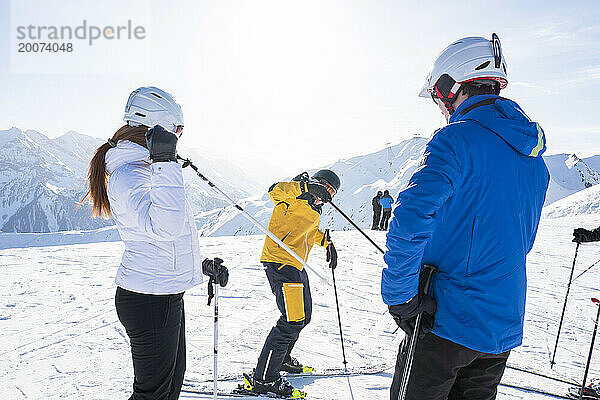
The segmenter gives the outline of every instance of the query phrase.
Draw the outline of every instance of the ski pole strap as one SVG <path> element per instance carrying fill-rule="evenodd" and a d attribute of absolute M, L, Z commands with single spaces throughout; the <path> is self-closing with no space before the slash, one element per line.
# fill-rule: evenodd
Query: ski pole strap
<path fill-rule="evenodd" d="M 211 302 L 214 297 L 215 297 L 213 284 L 217 283 L 216 282 L 214 278 L 215 277 L 210 277 L 208 285 L 208 305 L 211 305 Z"/>

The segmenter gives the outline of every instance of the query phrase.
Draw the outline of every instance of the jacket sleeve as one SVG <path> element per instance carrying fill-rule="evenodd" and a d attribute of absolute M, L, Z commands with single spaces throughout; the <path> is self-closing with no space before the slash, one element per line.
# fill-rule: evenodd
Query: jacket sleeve
<path fill-rule="evenodd" d="M 130 221 L 135 227 L 155 240 L 172 240 L 180 234 L 184 226 L 186 215 L 186 207 L 185 192 L 181 165 L 174 162 L 158 162 L 151 165 L 151 177 L 150 182 L 144 177 L 135 173 L 119 175 L 114 183 L 113 190 L 119 200 L 125 203 L 127 212 L 131 216 Z"/>
<path fill-rule="evenodd" d="M 307 191 L 306 182 L 299 182 L 294 181 L 290 182 L 281 182 L 273 184 L 269 190 L 269 195 L 272 201 L 276 204 L 283 202 L 288 203 Z"/>
<path fill-rule="evenodd" d="M 453 193 L 461 181 L 461 159 L 464 155 L 463 144 L 454 132 L 443 129 L 436 133 L 426 148 L 423 164 L 412 176 L 408 185 L 398 196 L 390 225 L 386 243 L 388 249 L 383 257 L 386 265 L 382 272 L 381 290 L 383 301 L 389 305 L 403 304 L 417 294 L 419 274 L 425 248 L 437 224 L 436 213 Z"/>
<path fill-rule="evenodd" d="M 315 244 L 316 244 L 323 247 L 327 247 L 329 243 L 326 239 L 325 236 L 324 232 L 319 229 L 318 228 L 315 237 Z"/>

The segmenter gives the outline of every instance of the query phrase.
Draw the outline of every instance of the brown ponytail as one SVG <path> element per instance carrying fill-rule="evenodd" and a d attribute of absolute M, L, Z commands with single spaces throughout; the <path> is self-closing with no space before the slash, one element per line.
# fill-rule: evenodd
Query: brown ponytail
<path fill-rule="evenodd" d="M 82 203 L 88 202 L 92 204 L 92 217 L 107 218 L 111 216 L 110 205 L 107 193 L 107 184 L 109 176 L 105 168 L 105 157 L 107 152 L 112 146 L 108 143 L 103 143 L 95 152 L 90 162 L 87 177 L 89 189 L 86 195 L 82 200 Z M 146 141 L 145 134 L 148 128 L 144 126 L 132 127 L 134 126 L 124 125 L 115 133 L 111 139 L 116 143 L 122 140 L 128 140 L 146 148 Z"/>

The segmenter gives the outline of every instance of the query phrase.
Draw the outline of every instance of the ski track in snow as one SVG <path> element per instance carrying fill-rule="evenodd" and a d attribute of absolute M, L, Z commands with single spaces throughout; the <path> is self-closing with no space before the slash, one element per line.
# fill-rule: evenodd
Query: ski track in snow
<path fill-rule="evenodd" d="M 125 399 L 131 394 L 132 372 L 128 339 L 114 309 L 114 277 L 123 249 L 120 241 L 63 246 L 0 250 L 2 291 L 0 297 L 0 391 L 6 399 Z M 600 225 L 600 216 L 543 219 L 536 243 L 528 259 L 529 284 L 524 343 L 510 354 L 509 364 L 572 381 L 581 381 L 587 357 L 596 310 L 589 299 L 600 296 L 600 266 L 595 267 L 573 283 L 554 370 L 549 365 L 575 247 L 570 241 L 572 229 L 579 226 L 592 227 Z M 380 274 L 383 263 L 381 255 L 356 231 L 333 232 L 339 255 L 339 266 L 336 274 L 348 364 L 350 368 L 385 365 L 389 368 L 379 374 L 347 377 L 291 377 L 291 383 L 308 392 L 310 399 L 387 399 L 398 344 L 401 338 L 379 295 Z M 230 285 L 220 291 L 220 317 L 219 372 L 221 376 L 238 375 L 253 369 L 265 337 L 279 315 L 259 259 L 263 236 L 201 238 L 202 253 L 207 257 L 222 256 L 231 272 Z M 295 353 L 299 359 L 320 369 L 342 367 L 341 354 L 333 288 L 310 274 L 313 302 L 313 320 L 300 336 Z M 188 352 L 186 380 L 205 381 L 212 378 L 212 307 L 207 306 L 206 283 L 188 291 L 185 297 Z M 568 385 L 508 369 L 502 382 L 542 389 L 556 393 L 565 393 Z M 576 275 L 600 258 L 600 244 L 580 245 Z M 540 399 L 548 397 L 500 386 L 498 399 Z M 330 274 L 326 267 L 323 249 L 315 247 L 308 263 L 324 274 Z M 590 377 L 600 377 L 600 367 L 597 341 Z M 221 391 L 233 390 L 237 381 L 226 381 L 219 384 Z M 385 233 L 369 231 L 370 235 L 383 247 Z M 208 398 L 212 396 L 182 393 L 181 399 Z M 211 381 L 195 384 L 212 390 Z"/>

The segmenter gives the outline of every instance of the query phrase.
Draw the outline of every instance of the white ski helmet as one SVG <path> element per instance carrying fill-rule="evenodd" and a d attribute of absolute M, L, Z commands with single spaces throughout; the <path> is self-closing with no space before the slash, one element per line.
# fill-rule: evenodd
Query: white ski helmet
<path fill-rule="evenodd" d="M 439 97 L 451 112 L 455 97 L 463 83 L 482 80 L 495 81 L 499 83 L 500 89 L 504 89 L 508 84 L 507 75 L 507 67 L 498 36 L 494 33 L 491 40 L 480 37 L 468 37 L 457 40 L 444 49 L 436 59 L 430 72 L 419 94 L 420 97 Z"/>
<path fill-rule="evenodd" d="M 149 127 L 153 127 L 158 124 L 166 130 L 175 134 L 181 134 L 184 124 L 183 114 L 180 106 L 175 100 L 172 95 L 162 90 L 152 86 L 145 86 L 134 90 L 130 95 L 125 107 L 123 120 L 129 125 L 135 126 L 142 125 Z"/>

